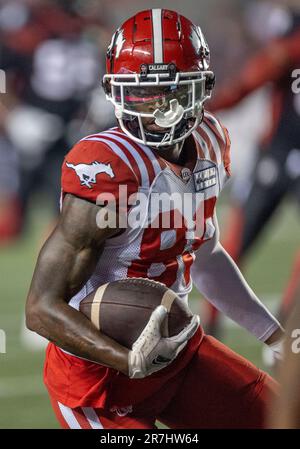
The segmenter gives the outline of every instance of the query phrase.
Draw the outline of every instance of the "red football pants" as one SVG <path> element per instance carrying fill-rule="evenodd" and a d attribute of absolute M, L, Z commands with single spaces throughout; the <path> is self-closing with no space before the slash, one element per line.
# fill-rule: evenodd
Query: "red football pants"
<path fill-rule="evenodd" d="M 276 382 L 268 375 L 212 337 L 205 336 L 198 350 L 187 367 L 152 396 L 142 403 L 134 406 L 132 410 L 118 410 L 114 411 L 85 407 L 72 409 L 67 407 L 51 398 L 52 405 L 62 428 L 107 429 L 120 428 L 124 429 L 137 428 L 149 429 L 154 428 L 156 419 L 172 429 L 231 428 L 263 428 L 269 401 L 277 392 L 278 387 Z"/>

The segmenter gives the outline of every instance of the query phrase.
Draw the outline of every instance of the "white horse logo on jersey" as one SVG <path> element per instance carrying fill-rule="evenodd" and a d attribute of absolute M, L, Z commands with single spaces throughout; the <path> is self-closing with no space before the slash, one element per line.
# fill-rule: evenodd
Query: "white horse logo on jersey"
<path fill-rule="evenodd" d="M 66 167 L 73 169 L 76 173 L 80 180 L 81 184 L 89 188 L 93 188 L 91 184 L 96 184 L 96 176 L 101 173 L 105 173 L 112 178 L 115 176 L 110 164 L 99 163 L 98 161 L 95 161 L 90 164 L 85 164 L 81 163 L 76 165 L 66 162 Z"/>

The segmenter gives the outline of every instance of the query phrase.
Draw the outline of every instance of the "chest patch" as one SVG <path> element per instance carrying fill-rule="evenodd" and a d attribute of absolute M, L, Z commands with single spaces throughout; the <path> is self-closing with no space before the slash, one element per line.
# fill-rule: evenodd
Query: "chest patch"
<path fill-rule="evenodd" d="M 193 174 L 195 188 L 196 192 L 204 191 L 205 190 L 216 185 L 217 183 L 217 170 L 216 166 L 212 163 L 210 163 L 210 165 L 206 168 L 204 168 L 198 171 Z"/>

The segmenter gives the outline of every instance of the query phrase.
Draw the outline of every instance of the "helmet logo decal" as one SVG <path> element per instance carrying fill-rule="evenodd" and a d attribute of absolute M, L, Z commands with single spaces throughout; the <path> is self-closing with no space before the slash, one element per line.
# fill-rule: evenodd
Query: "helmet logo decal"
<path fill-rule="evenodd" d="M 202 67 L 205 70 L 207 70 L 209 66 L 210 62 L 210 53 L 208 45 L 200 27 L 198 26 L 194 26 L 193 28 L 192 26 L 192 31 L 190 37 L 192 43 L 195 50 L 200 57 L 203 58 Z"/>
<path fill-rule="evenodd" d="M 171 79 L 176 77 L 177 69 L 175 64 L 174 63 L 166 64 L 161 63 L 159 64 L 147 64 L 143 63 L 140 67 L 140 74 L 143 78 L 147 78 L 148 73 L 149 74 L 164 73 L 168 73 Z"/>
<path fill-rule="evenodd" d="M 141 78 L 143 79 L 147 78 L 148 72 L 148 66 L 147 64 L 143 64 L 140 66 L 140 70 Z"/>
<path fill-rule="evenodd" d="M 124 32 L 123 29 L 119 29 L 118 32 L 115 43 L 116 51 L 115 57 L 118 58 L 125 42 L 124 36 Z"/>
<path fill-rule="evenodd" d="M 196 27 L 193 27 L 192 30 L 190 37 L 191 40 L 195 50 L 196 50 L 197 54 L 199 54 L 200 56 L 202 45 L 202 44 L 198 31 Z"/>
<path fill-rule="evenodd" d="M 112 39 L 107 52 L 108 56 L 111 57 L 115 49 L 115 58 L 118 58 L 125 42 L 124 34 L 124 30 L 122 29 L 118 29 L 114 34 L 112 37 Z"/>

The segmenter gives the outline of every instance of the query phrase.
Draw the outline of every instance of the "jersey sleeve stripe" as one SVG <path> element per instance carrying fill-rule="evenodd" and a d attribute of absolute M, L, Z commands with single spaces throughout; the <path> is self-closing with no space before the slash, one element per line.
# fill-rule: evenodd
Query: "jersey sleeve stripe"
<path fill-rule="evenodd" d="M 68 425 L 71 429 L 81 429 L 81 427 L 73 412 L 69 407 L 65 406 L 59 402 L 58 401 L 58 405 L 61 413 L 64 419 Z"/>
<path fill-rule="evenodd" d="M 104 428 L 100 421 L 98 416 L 93 408 L 89 407 L 82 407 L 82 410 L 84 414 L 92 429 L 102 429 Z"/>
<path fill-rule="evenodd" d="M 132 141 L 126 139 L 125 135 L 120 135 L 116 133 L 103 133 L 106 135 L 116 139 L 119 142 L 126 146 L 127 149 L 135 159 L 140 168 L 142 180 L 142 186 L 149 188 L 150 186 L 150 176 L 145 161 L 144 161 L 142 156 L 133 145 Z"/>
<path fill-rule="evenodd" d="M 140 144 L 139 146 L 141 147 L 151 161 L 152 163 L 155 174 L 155 177 L 160 171 L 161 173 L 162 168 L 159 162 L 157 157 L 153 154 L 152 150 L 148 147 Z"/>
<path fill-rule="evenodd" d="M 226 144 L 226 137 L 224 131 L 224 130 L 221 124 L 213 115 L 206 111 L 205 112 L 205 116 L 204 121 L 206 118 L 206 120 L 208 124 L 211 128 L 213 132 L 217 132 L 218 136 L 224 144 L 225 142 Z"/>
<path fill-rule="evenodd" d="M 152 183 L 155 177 L 155 171 L 153 165 L 151 161 L 145 152 L 137 143 L 133 142 L 132 143 L 132 144 L 136 149 L 142 158 L 147 168 L 150 181 L 150 183 Z"/>
<path fill-rule="evenodd" d="M 128 167 L 133 173 L 136 178 L 136 175 L 127 157 L 124 153 L 117 145 L 112 142 L 110 142 L 106 139 L 98 137 L 95 137 L 86 139 L 84 140 L 88 141 L 92 141 L 101 142 L 105 144 L 112 152 L 119 156 L 122 160 Z"/>
<path fill-rule="evenodd" d="M 217 160 L 215 151 L 214 151 L 212 142 L 209 135 L 205 132 L 201 125 L 198 130 L 199 134 L 206 143 L 207 147 L 209 151 L 209 160 L 210 158 L 213 162 L 217 163 Z"/>
<path fill-rule="evenodd" d="M 161 171 L 161 167 L 158 161 L 158 159 L 154 154 L 149 147 L 142 145 L 138 144 L 134 142 L 127 136 L 123 133 L 119 132 L 115 133 L 117 134 L 122 138 L 123 138 L 133 146 L 138 151 L 140 155 L 143 159 L 147 167 L 150 180 L 150 182 L 152 182 L 156 175 Z"/>
<path fill-rule="evenodd" d="M 219 165 L 223 162 L 222 161 L 221 149 L 218 141 L 214 134 L 209 127 L 202 123 L 201 126 L 203 132 L 207 135 L 210 142 L 211 155 L 213 160 L 217 162 L 218 166 Z"/>
<path fill-rule="evenodd" d="M 79 424 L 82 429 L 92 429 L 92 427 L 90 423 L 87 419 L 82 409 L 78 407 L 79 408 L 75 408 L 71 409 L 75 417 Z"/>
<path fill-rule="evenodd" d="M 194 134 L 195 138 L 204 154 L 204 158 L 209 160 L 210 158 L 211 160 L 209 149 L 207 144 L 203 138 L 196 129 L 193 134 Z"/>
<path fill-rule="evenodd" d="M 133 147 L 134 147 L 139 154 L 143 160 L 147 168 L 149 177 L 150 183 L 151 184 L 156 175 L 155 170 L 152 159 L 150 158 L 149 157 L 148 152 L 146 155 L 144 150 L 140 145 L 135 142 L 134 142 L 125 134 L 121 132 L 115 132 L 117 133 L 119 137 L 124 139 Z M 149 148 L 148 149 L 148 150 L 152 156 L 152 157 L 156 159 L 155 157 Z"/>
<path fill-rule="evenodd" d="M 192 134 L 194 141 L 194 142 L 196 146 L 198 157 L 201 159 L 205 159 L 205 154 L 200 143 L 196 137 L 195 132 L 192 133 Z"/>
<path fill-rule="evenodd" d="M 131 153 L 126 147 L 126 146 L 116 139 L 107 135 L 105 135 L 105 139 L 109 140 L 108 141 L 113 143 L 117 145 L 124 153 L 130 162 L 131 165 L 138 179 L 140 186 L 142 183 L 142 177 L 141 172 L 139 166 L 134 158 Z"/>

